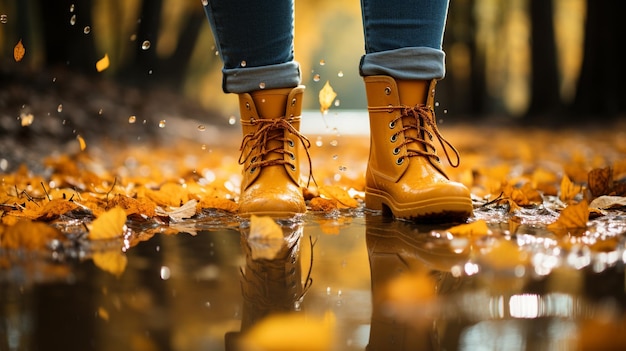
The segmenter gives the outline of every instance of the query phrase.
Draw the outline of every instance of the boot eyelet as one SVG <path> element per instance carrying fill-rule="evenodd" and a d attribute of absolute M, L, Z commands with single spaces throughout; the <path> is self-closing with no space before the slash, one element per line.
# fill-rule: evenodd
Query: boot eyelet
<path fill-rule="evenodd" d="M 291 160 L 295 160 L 295 154 L 290 152 L 291 153 L 288 153 L 291 159 Z"/>
<path fill-rule="evenodd" d="M 296 171 L 296 166 L 294 164 L 290 164 L 290 167 L 292 171 Z"/>
<path fill-rule="evenodd" d="M 400 148 L 398 147 L 396 148 L 394 148 L 393 151 L 393 155 L 398 155 L 400 152 Z"/>
<path fill-rule="evenodd" d="M 392 90 L 391 91 L 391 87 L 387 86 L 388 87 L 385 87 L 384 91 L 385 95 L 390 95 Z"/>
<path fill-rule="evenodd" d="M 404 158 L 401 157 L 396 160 L 396 165 L 402 165 L 404 162 Z"/>
<path fill-rule="evenodd" d="M 391 142 L 394 143 L 397 141 L 398 136 L 397 134 L 393 134 L 390 139 Z"/>
<path fill-rule="evenodd" d="M 389 127 L 390 129 L 394 129 L 396 125 L 396 121 L 392 121 L 389 123 Z"/>
<path fill-rule="evenodd" d="M 247 102 L 245 104 L 246 109 L 249 110 L 250 110 L 250 104 L 251 103 Z"/>
<path fill-rule="evenodd" d="M 294 147 L 295 145 L 294 141 L 291 139 L 287 139 L 287 142 L 290 147 Z"/>
<path fill-rule="evenodd" d="M 250 173 L 252 174 L 256 171 L 257 167 L 253 167 L 250 169 Z"/>
<path fill-rule="evenodd" d="M 292 107 L 295 106 L 296 102 L 297 102 L 296 98 L 293 98 L 291 101 L 291 105 Z"/>

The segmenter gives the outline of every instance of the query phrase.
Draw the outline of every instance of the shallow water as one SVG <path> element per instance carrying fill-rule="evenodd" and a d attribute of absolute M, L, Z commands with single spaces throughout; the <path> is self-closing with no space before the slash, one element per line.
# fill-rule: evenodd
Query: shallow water
<path fill-rule="evenodd" d="M 443 230 L 449 226 L 425 226 L 384 218 L 379 214 L 360 210 L 326 214 L 311 213 L 296 221 L 280 221 L 284 239 L 277 241 L 249 240 L 249 223 L 220 213 L 209 213 L 175 233 L 157 228 L 130 228 L 149 233 L 125 252 L 129 262 L 119 278 L 96 267 L 89 258 L 93 249 L 74 239 L 72 246 L 53 247 L 49 254 L 11 253 L 9 269 L 2 270 L 0 350 L 236 350 L 241 340 L 250 342 L 253 329 L 272 334 L 273 348 L 292 341 L 295 351 L 316 345 L 328 350 L 407 350 L 587 350 L 622 349 L 623 343 L 625 292 L 623 244 L 616 245 L 615 260 L 605 259 L 602 267 L 595 263 L 599 257 L 573 249 L 566 252 L 550 244 L 549 235 L 540 233 L 492 236 L 471 245 L 463 238 L 450 236 Z M 505 266 L 485 259 L 483 252 L 501 240 L 511 241 L 530 254 L 528 262 Z M 267 320 L 270 315 L 287 313 L 296 319 Z M 312 322 L 319 326 L 303 331 L 292 324 Z M 619 218 L 605 227 L 625 222 Z M 554 264 L 545 272 L 546 261 Z"/>

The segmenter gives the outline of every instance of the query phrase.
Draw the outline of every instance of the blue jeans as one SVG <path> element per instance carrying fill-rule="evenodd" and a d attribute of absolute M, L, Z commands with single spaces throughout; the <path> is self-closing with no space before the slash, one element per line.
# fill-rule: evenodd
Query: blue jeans
<path fill-rule="evenodd" d="M 262 89 L 297 87 L 301 79 L 299 64 L 294 59 L 294 0 L 208 0 L 205 10 L 217 44 L 217 48 L 223 62 L 223 91 L 231 93 L 244 93 Z M 419 80 L 442 79 L 445 73 L 445 55 L 442 49 L 442 43 L 448 7 L 448 0 L 403 0 L 399 1 L 377 0 L 361 0 L 362 16 L 365 41 L 365 53 L 360 60 L 359 69 L 361 76 L 387 75 L 396 79 Z"/>

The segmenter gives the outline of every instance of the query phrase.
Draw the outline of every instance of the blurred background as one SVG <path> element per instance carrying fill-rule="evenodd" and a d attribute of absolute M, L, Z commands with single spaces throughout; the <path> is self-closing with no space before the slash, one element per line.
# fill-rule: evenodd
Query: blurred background
<path fill-rule="evenodd" d="M 624 22 L 621 18 L 626 11 L 626 2 L 605 0 L 452 0 L 444 43 L 447 56 L 447 77 L 438 85 L 439 116 L 457 119 L 494 117 L 532 122 L 549 120 L 565 122 L 619 118 L 626 110 L 626 67 L 622 64 L 624 45 Z M 140 92 L 156 89 L 171 91 L 209 111 L 207 116 L 217 122 L 227 121 L 237 114 L 236 96 L 224 94 L 221 89 L 221 64 L 200 0 L 27 0 L 0 0 L 0 108 L 8 108 L 11 103 L 20 104 L 19 99 L 9 101 L 7 90 L 10 82 L 20 82 L 22 75 L 31 77 L 54 70 L 54 78 L 43 82 L 51 85 L 67 75 L 82 75 L 90 81 L 108 80 L 125 87 L 135 87 Z M 364 87 L 358 73 L 358 63 L 364 47 L 361 23 L 360 4 L 358 0 L 297 0 L 296 5 L 296 59 L 302 64 L 303 82 L 307 87 L 306 109 L 319 109 L 317 93 L 328 80 L 338 95 L 332 110 L 365 109 Z M 21 39 L 26 55 L 17 63 L 14 57 L 14 48 Z M 99 73 L 94 64 L 106 55 L 111 63 Z"/>

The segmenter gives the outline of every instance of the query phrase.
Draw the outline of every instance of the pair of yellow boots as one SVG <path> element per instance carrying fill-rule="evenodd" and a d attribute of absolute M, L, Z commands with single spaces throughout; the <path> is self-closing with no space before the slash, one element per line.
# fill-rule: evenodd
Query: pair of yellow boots
<path fill-rule="evenodd" d="M 436 81 L 400 81 L 387 76 L 370 76 L 364 78 L 367 96 L 370 127 L 370 151 L 366 174 L 366 207 L 400 218 L 422 221 L 453 221 L 462 220 L 472 215 L 472 204 L 469 190 L 462 184 L 450 181 L 443 169 L 435 147 L 437 141 L 450 161 L 447 147 L 456 155 L 455 162 L 450 162 L 452 166 L 458 166 L 458 153 L 438 132 L 434 114 L 434 97 Z M 243 175 L 239 205 L 241 215 L 267 215 L 279 217 L 288 217 L 307 211 L 300 183 L 298 150 L 301 144 L 306 152 L 310 143 L 299 131 L 304 87 L 262 90 L 239 95 L 240 108 L 243 137 L 239 162 L 243 165 Z"/>

